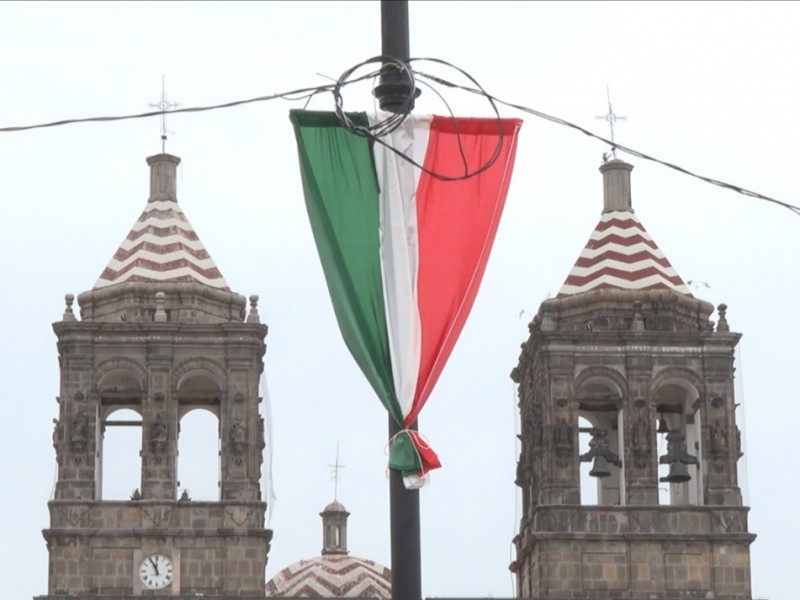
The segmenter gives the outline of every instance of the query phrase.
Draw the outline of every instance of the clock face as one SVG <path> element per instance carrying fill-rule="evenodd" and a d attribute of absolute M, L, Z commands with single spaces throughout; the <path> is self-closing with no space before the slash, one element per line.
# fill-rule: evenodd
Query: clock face
<path fill-rule="evenodd" d="M 146 557 L 142 562 L 139 569 L 139 574 L 141 579 L 145 586 L 151 589 L 162 589 L 170 585 L 173 579 L 173 565 L 170 558 L 161 554 L 154 554 Z"/>

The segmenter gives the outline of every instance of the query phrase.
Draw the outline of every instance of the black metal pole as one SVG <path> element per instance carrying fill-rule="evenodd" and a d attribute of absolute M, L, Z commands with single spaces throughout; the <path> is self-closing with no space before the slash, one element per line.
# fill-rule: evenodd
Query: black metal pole
<path fill-rule="evenodd" d="M 381 0 L 381 15 L 382 55 L 406 62 L 410 59 L 408 4 L 407 0 Z M 384 63 L 381 72 L 380 84 L 375 87 L 373 93 L 378 100 L 380 109 L 396 113 L 406 110 L 410 112 L 414 104 L 414 97 L 419 96 L 419 89 L 411 98 L 411 83 L 406 73 L 391 63 Z"/>
<path fill-rule="evenodd" d="M 401 472 L 390 468 L 390 528 L 391 546 L 392 600 L 422 600 L 419 490 L 406 490 Z M 409 59 L 409 31 L 408 2 L 404 0 L 381 0 L 382 55 L 407 63 Z M 413 107 L 412 87 L 406 72 L 391 63 L 383 63 L 380 81 L 373 92 L 382 110 L 398 113 L 411 111 Z M 402 428 L 389 416 L 389 439 L 393 438 Z M 411 427 L 416 430 L 416 422 Z"/>
<path fill-rule="evenodd" d="M 421 600 L 421 553 L 419 489 L 409 490 L 405 488 L 401 472 L 390 468 L 390 526 L 391 544 L 392 600 Z M 389 439 L 401 430 L 390 416 L 389 421 Z M 411 427 L 416 430 L 416 423 Z"/>

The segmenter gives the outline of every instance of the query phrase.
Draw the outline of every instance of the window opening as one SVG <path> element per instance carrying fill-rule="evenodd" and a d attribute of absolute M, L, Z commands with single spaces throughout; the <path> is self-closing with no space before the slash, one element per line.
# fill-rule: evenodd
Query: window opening
<path fill-rule="evenodd" d="M 131 409 L 118 409 L 109 414 L 102 423 L 98 465 L 100 469 L 99 478 L 101 491 L 100 496 L 103 500 L 130 500 L 140 489 L 141 469 L 142 421 L 140 414 Z"/>
<path fill-rule="evenodd" d="M 181 494 L 186 493 L 191 500 L 207 500 L 217 501 L 220 497 L 220 466 L 219 423 L 215 414 L 205 409 L 192 409 L 180 419 L 178 445 L 178 487 Z"/>

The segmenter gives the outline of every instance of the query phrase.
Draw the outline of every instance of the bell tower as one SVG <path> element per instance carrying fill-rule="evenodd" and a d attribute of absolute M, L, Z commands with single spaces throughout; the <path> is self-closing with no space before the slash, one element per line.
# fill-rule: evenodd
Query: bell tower
<path fill-rule="evenodd" d="M 50 525 L 43 532 L 49 552 L 48 593 L 39 600 L 71 598 L 110 600 L 140 596 L 255 598 L 264 596 L 266 562 L 272 532 L 265 528 L 266 503 L 262 499 L 260 482 L 265 430 L 259 411 L 259 380 L 262 372 L 267 327 L 260 323 L 256 296 L 251 296 L 248 315 L 244 296 L 232 292 L 177 203 L 175 170 L 181 159 L 165 153 L 147 158 L 150 169 L 150 195 L 145 209 L 93 287 L 78 296 L 79 316 L 73 309 L 74 297 L 68 293 L 63 318 L 52 326 L 57 337 L 60 372 L 59 415 L 52 438 L 59 470 L 54 496 L 49 503 Z M 219 448 L 219 495 L 214 501 L 193 501 L 187 493 L 178 494 L 178 464 L 192 459 L 178 454 L 182 418 L 194 410 L 208 411 L 218 420 L 217 435 L 206 442 Z M 138 457 L 139 486 L 127 500 L 102 498 L 104 440 L 111 427 L 127 426 L 141 432 Z M 115 416 L 121 408 L 138 418 L 122 420 Z"/>
<path fill-rule="evenodd" d="M 631 206 L 630 165 L 616 158 L 602 165 L 605 211 L 556 298 L 542 302 L 511 378 L 518 384 L 522 447 L 515 481 L 522 490 L 523 511 L 511 570 L 516 573 L 518 595 L 523 598 L 585 600 L 604 598 L 663 600 L 682 598 L 751 599 L 749 547 L 756 536 L 749 533 L 737 477 L 737 462 L 742 455 L 734 401 L 734 352 L 741 335 L 729 330 L 725 305 L 718 306 L 716 327 L 710 320 L 715 308 L 693 295 L 636 217 Z"/>

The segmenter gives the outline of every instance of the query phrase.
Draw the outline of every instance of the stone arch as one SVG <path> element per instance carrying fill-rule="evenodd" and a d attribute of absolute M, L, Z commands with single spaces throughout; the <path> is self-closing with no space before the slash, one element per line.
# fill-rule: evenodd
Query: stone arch
<path fill-rule="evenodd" d="M 616 370 L 605 366 L 596 365 L 585 368 L 574 377 L 572 389 L 574 398 L 579 396 L 580 392 L 590 385 L 603 384 L 611 391 L 616 392 L 619 402 L 626 397 L 628 390 L 627 381 L 623 374 Z"/>
<path fill-rule="evenodd" d="M 658 413 L 659 433 L 657 445 L 659 481 L 664 485 L 659 485 L 659 500 L 660 504 L 685 505 L 700 505 L 703 501 L 703 479 L 705 475 L 702 465 L 702 412 L 697 400 L 705 396 L 705 384 L 702 378 L 693 370 L 683 367 L 671 367 L 657 374 L 651 382 L 650 397 Z M 673 468 L 689 475 L 688 481 L 677 482 L 668 478 L 673 472 Z M 689 454 L 692 459 L 680 460 L 678 465 L 668 457 Z M 673 454 L 669 451 L 672 446 L 678 454 Z"/>
<path fill-rule="evenodd" d="M 657 397 L 660 389 L 667 385 L 677 385 L 689 392 L 693 390 L 696 394 L 695 398 L 703 398 L 705 395 L 705 382 L 703 378 L 693 370 L 683 367 L 670 367 L 660 372 L 652 379 L 650 387 L 650 393 L 653 398 Z"/>
<path fill-rule="evenodd" d="M 127 380 L 134 384 L 140 390 L 144 390 L 146 386 L 147 376 L 146 369 L 138 362 L 128 358 L 122 357 L 113 357 L 100 363 L 94 368 L 93 388 L 99 391 L 105 385 L 110 385 L 110 379 L 118 378 L 123 374 L 128 374 Z"/>
<path fill-rule="evenodd" d="M 178 410 L 178 421 L 180 422 L 181 419 L 191 412 L 197 410 L 204 410 L 210 413 L 218 418 L 220 417 L 219 410 L 218 406 L 208 405 L 179 405 Z"/>
<path fill-rule="evenodd" d="M 573 397 L 577 411 L 575 425 L 578 431 L 578 451 L 580 455 L 580 490 L 581 504 L 619 505 L 625 503 L 625 485 L 621 458 L 624 454 L 624 437 L 622 412 L 628 392 L 627 380 L 619 371 L 605 366 L 596 365 L 585 368 L 573 379 Z M 601 464 L 608 475 L 596 478 L 589 475 Z M 603 449 L 601 457 L 594 453 L 592 447 Z"/>
<path fill-rule="evenodd" d="M 180 363 L 172 370 L 171 384 L 172 390 L 178 390 L 183 386 L 187 378 L 196 372 L 207 372 L 216 382 L 221 392 L 224 391 L 226 387 L 227 378 L 225 369 L 217 362 L 206 358 L 191 358 Z"/>
<path fill-rule="evenodd" d="M 142 411 L 140 407 L 136 406 L 111 406 L 105 416 L 105 420 L 111 417 L 118 411 L 128 409 L 126 410 L 131 410 L 138 414 L 140 418 L 142 415 Z"/>

